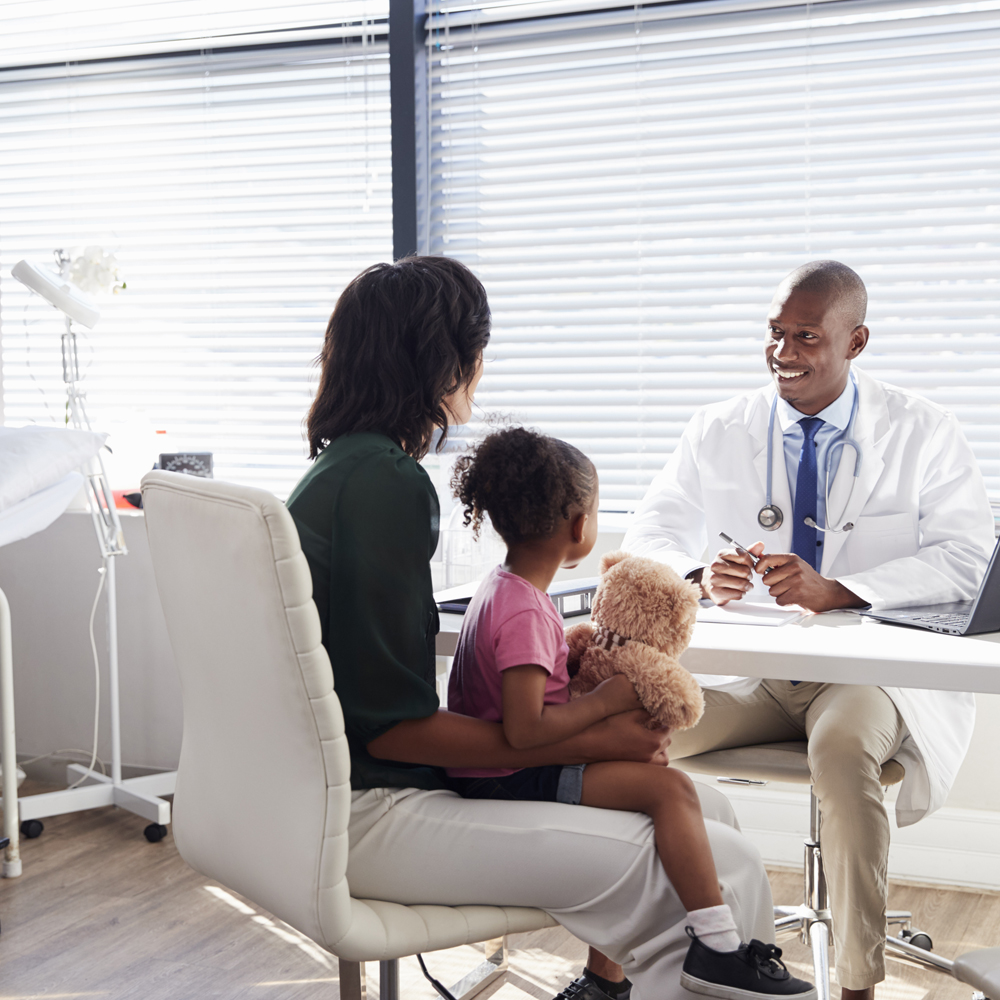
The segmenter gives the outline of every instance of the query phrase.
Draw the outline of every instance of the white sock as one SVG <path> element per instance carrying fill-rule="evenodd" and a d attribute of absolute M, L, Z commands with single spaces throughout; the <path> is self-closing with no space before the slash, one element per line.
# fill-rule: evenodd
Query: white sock
<path fill-rule="evenodd" d="M 687 922 L 703 944 L 716 951 L 725 952 L 736 951 L 741 943 L 730 907 L 726 903 L 715 906 L 689 911 L 687 915 Z"/>

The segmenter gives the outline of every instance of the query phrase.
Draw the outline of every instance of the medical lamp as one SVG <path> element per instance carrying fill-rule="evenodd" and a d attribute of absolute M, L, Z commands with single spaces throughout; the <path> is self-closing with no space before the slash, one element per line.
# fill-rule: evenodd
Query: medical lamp
<path fill-rule="evenodd" d="M 66 386 L 68 410 L 67 423 L 79 430 L 92 430 L 85 403 L 85 391 L 81 388 L 76 335 L 71 327 L 75 321 L 90 330 L 96 325 L 101 313 L 93 300 L 69 280 L 70 255 L 62 250 L 55 250 L 55 257 L 59 267 L 59 274 L 29 260 L 21 260 L 10 270 L 13 277 L 46 300 L 63 314 L 66 329 L 61 338 L 63 379 Z M 119 701 L 117 615 L 115 558 L 128 554 L 112 491 L 109 485 L 102 457 L 98 454 L 86 470 L 88 504 L 104 563 L 107 608 L 111 737 L 111 779 L 114 786 L 122 785 Z M 57 811 L 73 811 L 73 806 Z"/>

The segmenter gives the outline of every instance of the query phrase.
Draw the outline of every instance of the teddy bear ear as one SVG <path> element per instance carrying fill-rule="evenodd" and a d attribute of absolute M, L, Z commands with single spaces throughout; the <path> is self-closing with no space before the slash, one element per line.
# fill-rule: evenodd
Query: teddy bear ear
<path fill-rule="evenodd" d="M 623 550 L 617 550 L 603 555 L 600 562 L 600 571 L 602 575 L 604 574 L 612 567 L 630 556 L 631 554 Z"/>

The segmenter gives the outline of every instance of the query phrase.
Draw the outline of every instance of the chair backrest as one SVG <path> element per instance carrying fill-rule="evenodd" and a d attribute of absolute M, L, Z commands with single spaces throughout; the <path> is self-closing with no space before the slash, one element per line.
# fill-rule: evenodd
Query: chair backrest
<path fill-rule="evenodd" d="M 313 598 L 311 578 L 294 522 L 283 503 L 265 491 L 158 470 L 142 478 L 146 526 L 157 586 L 181 680 L 184 723 L 173 816 L 174 837 L 181 855 L 193 868 L 248 897 L 324 946 L 333 948 L 348 931 L 353 915 L 346 878 L 350 764 L 342 716 Z"/>

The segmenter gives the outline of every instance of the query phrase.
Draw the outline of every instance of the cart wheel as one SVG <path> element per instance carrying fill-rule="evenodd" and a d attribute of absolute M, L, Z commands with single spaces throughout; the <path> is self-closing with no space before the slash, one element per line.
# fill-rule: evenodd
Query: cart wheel
<path fill-rule="evenodd" d="M 34 839 L 40 836 L 45 828 L 43 824 L 40 820 L 34 819 L 23 821 L 20 825 L 20 834 L 27 839 Z"/>
<path fill-rule="evenodd" d="M 143 831 L 146 839 L 151 843 L 156 843 L 161 841 L 166 835 L 168 831 L 166 826 L 158 823 L 151 823 Z"/>
<path fill-rule="evenodd" d="M 930 936 L 925 932 L 914 929 L 906 929 L 899 932 L 899 937 L 916 947 L 926 951 L 932 951 L 933 947 L 933 942 Z"/>

